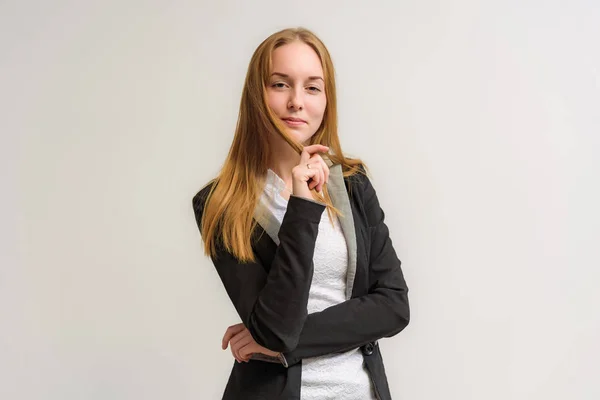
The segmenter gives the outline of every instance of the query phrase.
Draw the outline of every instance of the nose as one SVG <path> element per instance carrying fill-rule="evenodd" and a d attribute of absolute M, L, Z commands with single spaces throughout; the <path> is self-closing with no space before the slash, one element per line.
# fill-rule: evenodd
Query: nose
<path fill-rule="evenodd" d="M 298 110 L 302 110 L 303 108 L 303 103 L 302 94 L 297 90 L 292 90 L 291 93 L 290 98 L 288 104 L 288 108 Z"/>

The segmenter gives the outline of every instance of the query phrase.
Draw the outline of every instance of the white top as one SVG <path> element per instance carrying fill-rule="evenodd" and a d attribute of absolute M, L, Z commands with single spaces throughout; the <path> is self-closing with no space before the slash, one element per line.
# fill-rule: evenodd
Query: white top
<path fill-rule="evenodd" d="M 371 381 L 365 367 L 362 353 L 358 347 L 350 351 L 303 359 L 302 363 L 301 400 L 320 400 L 333 399 L 356 400 L 375 399 Z M 346 275 L 348 267 L 348 253 L 345 239 L 338 219 L 334 217 L 333 226 L 326 211 L 324 211 L 320 221 L 313 260 L 314 272 L 309 294 L 307 309 L 309 314 L 321 311 L 346 300 Z M 289 202 L 279 194 L 285 189 L 285 182 L 269 168 L 265 188 L 259 204 L 263 211 L 270 211 L 270 217 L 275 217 L 280 226 Z"/>

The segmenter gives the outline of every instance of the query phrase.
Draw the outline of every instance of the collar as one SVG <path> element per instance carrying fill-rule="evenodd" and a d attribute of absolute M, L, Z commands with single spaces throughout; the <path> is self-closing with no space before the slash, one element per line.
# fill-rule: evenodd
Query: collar
<path fill-rule="evenodd" d="M 334 165 L 328 158 L 324 159 L 330 168 L 329 182 L 327 188 L 334 207 L 341 212 L 339 220 L 347 244 L 348 254 L 348 266 L 346 288 L 346 298 L 350 300 L 352 293 L 357 265 L 357 251 L 356 234 L 353 216 L 349 198 L 345 185 L 341 164 Z M 274 242 L 279 245 L 278 235 L 280 224 L 276 217 L 269 210 L 265 204 L 264 193 L 259 200 L 257 207 L 255 210 L 254 217 L 257 222 L 265 231 Z"/>

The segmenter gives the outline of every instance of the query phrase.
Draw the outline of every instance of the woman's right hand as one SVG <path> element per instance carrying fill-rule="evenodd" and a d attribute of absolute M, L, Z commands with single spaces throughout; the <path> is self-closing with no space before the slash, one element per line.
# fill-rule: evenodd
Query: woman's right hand
<path fill-rule="evenodd" d="M 257 344 L 246 327 L 241 323 L 231 326 L 227 329 L 222 340 L 222 349 L 224 350 L 229 346 L 234 357 L 238 362 L 248 362 L 254 353 L 260 353 L 272 357 L 276 357 L 280 354 Z"/>
<path fill-rule="evenodd" d="M 311 189 L 315 189 L 320 193 L 324 185 L 328 182 L 329 174 L 329 168 L 319 153 L 328 153 L 329 147 L 318 144 L 304 147 L 299 164 L 292 169 L 293 187 L 293 195 L 313 200 Z"/>

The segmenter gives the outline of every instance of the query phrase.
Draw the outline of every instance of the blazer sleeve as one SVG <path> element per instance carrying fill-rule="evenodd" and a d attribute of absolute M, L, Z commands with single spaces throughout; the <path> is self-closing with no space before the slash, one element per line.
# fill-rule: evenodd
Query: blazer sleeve
<path fill-rule="evenodd" d="M 302 359 L 354 349 L 384 337 L 390 337 L 400 332 L 408 325 L 410 317 L 408 290 L 401 268 L 401 264 L 393 247 L 388 228 L 384 221 L 384 213 L 380 206 L 375 191 L 367 177 L 363 177 L 362 187 L 363 199 L 369 227 L 370 239 L 369 280 L 371 286 L 367 295 L 353 298 L 319 312 L 308 314 L 301 333 L 298 344 L 294 349 L 283 354 L 289 367 Z"/>
<path fill-rule="evenodd" d="M 212 260 L 226 291 L 242 321 L 258 344 L 275 352 L 289 351 L 297 346 L 299 336 L 307 316 L 307 302 L 313 274 L 313 257 L 320 219 L 325 206 L 321 204 L 298 197 L 291 197 L 279 231 L 280 244 L 277 248 L 269 272 L 259 261 L 255 262 L 241 263 L 220 245 L 216 255 Z M 210 186 L 200 191 L 193 199 L 193 207 L 197 224 L 200 231 L 204 207 Z"/>

